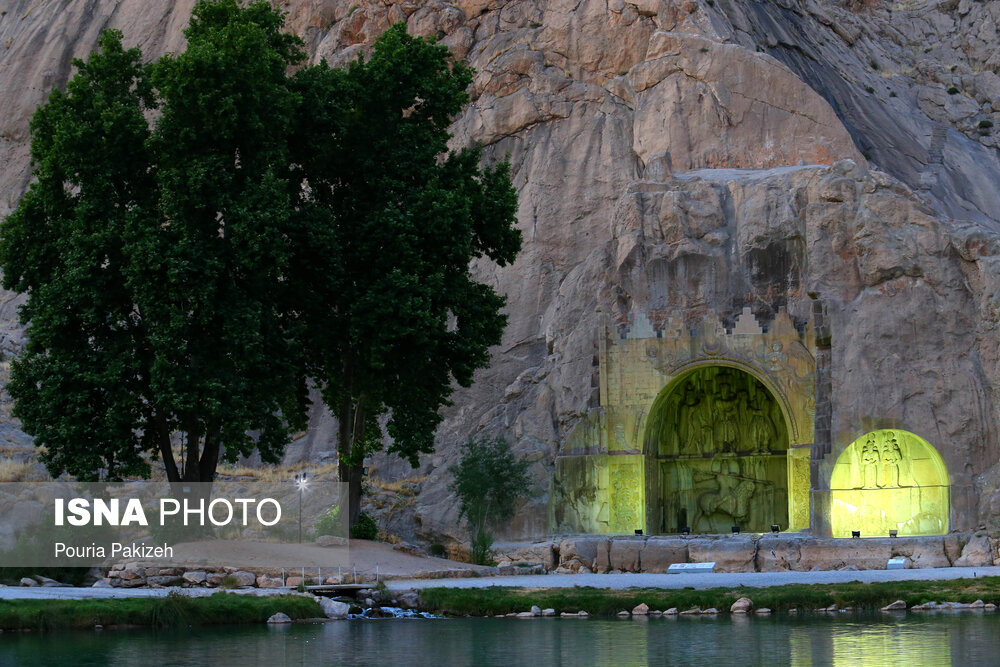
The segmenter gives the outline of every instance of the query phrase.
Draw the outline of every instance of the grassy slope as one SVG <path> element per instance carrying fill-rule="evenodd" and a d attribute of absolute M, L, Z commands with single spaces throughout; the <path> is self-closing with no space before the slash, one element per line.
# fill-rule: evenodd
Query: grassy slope
<path fill-rule="evenodd" d="M 276 612 L 284 612 L 293 619 L 324 617 L 323 611 L 314 599 L 301 596 L 270 596 L 262 597 L 217 593 L 207 597 L 194 598 L 176 595 L 160 598 L 67 600 L 0 600 L 0 628 L 43 630 L 74 628 L 91 628 L 95 625 L 132 625 L 158 627 L 171 627 L 202 624 L 234 624 L 263 622 Z"/>
<path fill-rule="evenodd" d="M 562 612 L 588 611 L 592 615 L 613 615 L 622 610 L 629 610 L 640 603 L 645 603 L 653 610 L 664 610 L 674 607 L 683 610 L 698 607 L 705 609 L 713 607 L 725 613 L 739 597 L 749 597 L 757 608 L 765 607 L 778 611 L 794 608 L 811 610 L 832 605 L 862 609 L 880 608 L 896 600 L 904 600 L 909 606 L 930 601 L 972 602 L 978 600 L 1000 604 L 1000 577 L 939 581 L 910 581 L 900 582 L 793 585 L 758 588 L 745 587 L 698 590 L 633 589 L 617 590 L 578 587 L 563 589 L 532 589 L 493 587 L 482 589 L 460 589 L 434 588 L 421 590 L 422 607 L 429 611 L 458 615 L 490 615 L 524 611 L 534 605 Z"/>

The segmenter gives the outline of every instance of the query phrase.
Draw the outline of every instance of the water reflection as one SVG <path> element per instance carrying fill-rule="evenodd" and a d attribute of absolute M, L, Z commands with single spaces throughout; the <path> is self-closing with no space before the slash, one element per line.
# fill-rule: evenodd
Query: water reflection
<path fill-rule="evenodd" d="M 651 618 L 643 621 L 610 619 L 476 619 L 356 621 L 277 627 L 209 628 L 178 631 L 114 631 L 48 634 L 0 634 L 0 665 L 206 665 L 418 665 L 714 665 L 904 665 L 995 664 L 1000 651 L 1000 614 L 960 614 L 925 615 L 805 615 L 790 617 Z"/>

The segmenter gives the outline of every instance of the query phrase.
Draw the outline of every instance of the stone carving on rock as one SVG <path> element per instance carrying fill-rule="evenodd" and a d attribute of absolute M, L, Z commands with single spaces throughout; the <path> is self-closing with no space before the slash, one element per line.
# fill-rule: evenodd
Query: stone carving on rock
<path fill-rule="evenodd" d="M 739 426 L 737 422 L 739 405 L 738 398 L 731 385 L 726 379 L 719 383 L 719 388 L 715 398 L 715 437 L 721 451 L 725 453 L 735 453 L 737 446 L 737 441 L 739 434 Z"/>
<path fill-rule="evenodd" d="M 903 457 L 897 440 L 892 432 L 888 432 L 887 441 L 883 446 L 881 453 L 884 475 L 881 487 L 899 487 L 900 471 L 900 463 Z"/>
<path fill-rule="evenodd" d="M 790 475 L 789 449 L 811 445 L 813 414 L 806 409 L 814 403 L 814 363 L 804 322 L 796 326 L 784 310 L 767 326 L 762 326 L 746 307 L 729 333 L 718 315 L 709 312 L 700 323 L 686 323 L 682 316 L 635 314 L 633 326 L 603 316 L 603 334 L 599 339 L 600 419 L 585 419 L 569 437 L 562 457 L 604 457 L 608 478 L 603 502 L 568 494 L 562 487 L 576 483 L 562 458 L 558 459 L 549 502 L 607 507 L 606 523 L 602 526 L 581 509 L 550 511 L 555 531 L 579 533 L 578 525 L 598 525 L 602 532 L 629 533 L 640 527 L 651 533 L 677 531 L 688 525 L 696 532 L 723 532 L 735 524 L 748 531 L 766 531 L 772 525 L 808 527 L 809 480 L 807 459 L 802 474 Z"/>
<path fill-rule="evenodd" d="M 758 391 L 756 396 L 752 398 L 749 408 L 750 413 L 749 428 L 749 437 L 755 453 L 765 454 L 770 452 L 770 444 L 775 437 L 775 431 L 770 418 L 765 412 L 766 404 L 766 395 Z"/>
<path fill-rule="evenodd" d="M 941 457 L 930 443 L 916 435 L 899 429 L 888 429 L 869 432 L 848 445 L 837 459 L 831 478 L 831 530 L 834 537 L 850 537 L 851 531 L 858 530 L 865 536 L 886 535 L 888 530 L 897 530 L 899 535 L 926 535 L 947 533 L 950 494 L 948 473 Z"/>
<path fill-rule="evenodd" d="M 713 434 L 711 414 L 706 397 L 702 396 L 694 382 L 689 382 L 684 386 L 683 393 L 678 410 L 677 431 L 679 450 L 682 455 L 689 455 L 700 456 L 703 451 L 712 451 L 713 445 Z"/>
<path fill-rule="evenodd" d="M 635 529 L 644 527 L 642 500 L 643 479 L 641 461 L 635 461 L 638 457 L 629 456 L 625 457 L 614 457 L 610 463 L 609 481 L 610 485 L 610 527 L 613 532 L 630 532 Z M 616 459 L 628 459 L 622 461 Z"/>
<path fill-rule="evenodd" d="M 874 436 L 869 436 L 864 445 L 861 453 L 862 473 L 863 481 L 862 488 L 875 488 L 881 486 L 878 479 L 879 465 L 881 461 L 879 449 L 874 440 Z"/>

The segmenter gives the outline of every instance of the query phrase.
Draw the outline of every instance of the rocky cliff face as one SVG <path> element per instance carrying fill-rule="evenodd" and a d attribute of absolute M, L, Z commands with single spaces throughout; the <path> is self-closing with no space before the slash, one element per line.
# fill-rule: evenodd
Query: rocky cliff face
<path fill-rule="evenodd" d="M 526 247 L 513 267 L 475 266 L 478 275 L 508 295 L 509 326 L 502 345 L 471 389 L 458 391 L 439 434 L 440 447 L 417 471 L 384 456 L 373 462 L 377 479 L 409 478 L 410 503 L 386 503 L 382 525 L 406 538 L 443 542 L 460 535 L 446 471 L 460 442 L 480 432 L 505 435 L 532 464 L 532 495 L 506 532 L 510 538 L 547 532 L 545 506 L 554 460 L 573 425 L 596 403 L 597 308 L 623 323 L 634 313 L 670 310 L 693 321 L 710 310 L 731 321 L 744 305 L 765 316 L 784 306 L 800 325 L 810 317 L 810 293 L 821 298 L 831 319 L 834 450 L 886 419 L 929 438 L 946 459 L 963 529 L 980 523 L 978 493 L 995 490 L 995 472 L 975 482 L 999 460 L 995 392 L 1000 385 L 998 344 L 1000 227 L 999 78 L 997 2 L 869 2 L 856 9 L 820 0 L 573 0 L 358 0 L 288 0 L 289 26 L 306 39 L 312 59 L 342 63 L 356 57 L 393 22 L 405 21 L 412 33 L 437 37 L 478 70 L 470 106 L 454 123 L 455 145 L 481 142 L 489 160 L 510 156 L 520 199 L 519 221 Z M 102 27 L 118 27 L 150 57 L 179 46 L 192 1 L 153 6 L 138 0 L 74 0 L 67 2 L 12 0 L 0 18 L 0 194 L 0 215 L 7 213 L 27 184 L 28 120 L 49 89 L 67 80 L 69 56 L 89 53 Z M 329 451 L 330 418 L 318 410 L 310 434 L 289 450 L 289 458 L 318 457 Z M 15 353 L 21 339 L 10 294 L 0 306 L 3 350 Z"/>

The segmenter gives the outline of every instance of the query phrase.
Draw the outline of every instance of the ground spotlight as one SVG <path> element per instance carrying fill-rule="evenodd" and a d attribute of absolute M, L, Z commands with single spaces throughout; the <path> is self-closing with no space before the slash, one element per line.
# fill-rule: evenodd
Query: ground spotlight
<path fill-rule="evenodd" d="M 892 538 L 897 538 L 898 536 L 898 530 L 894 529 L 890 529 L 892 530 L 889 530 L 889 537 Z"/>
<path fill-rule="evenodd" d="M 861 532 L 857 530 L 853 530 L 851 536 L 853 538 L 860 538 L 861 536 Z"/>
<path fill-rule="evenodd" d="M 740 534 L 741 530 L 739 526 L 738 526 L 733 525 L 731 529 L 732 534 Z"/>
<path fill-rule="evenodd" d="M 635 529 L 634 533 L 635 533 L 636 536 L 642 536 L 643 534 L 643 529 Z"/>
<path fill-rule="evenodd" d="M 681 528 L 681 532 L 684 536 L 688 536 L 691 532 L 691 528 L 689 526 L 685 526 Z"/>
<path fill-rule="evenodd" d="M 780 526 L 776 524 L 772 524 L 770 528 L 771 528 L 771 532 L 776 535 L 780 532 Z"/>

